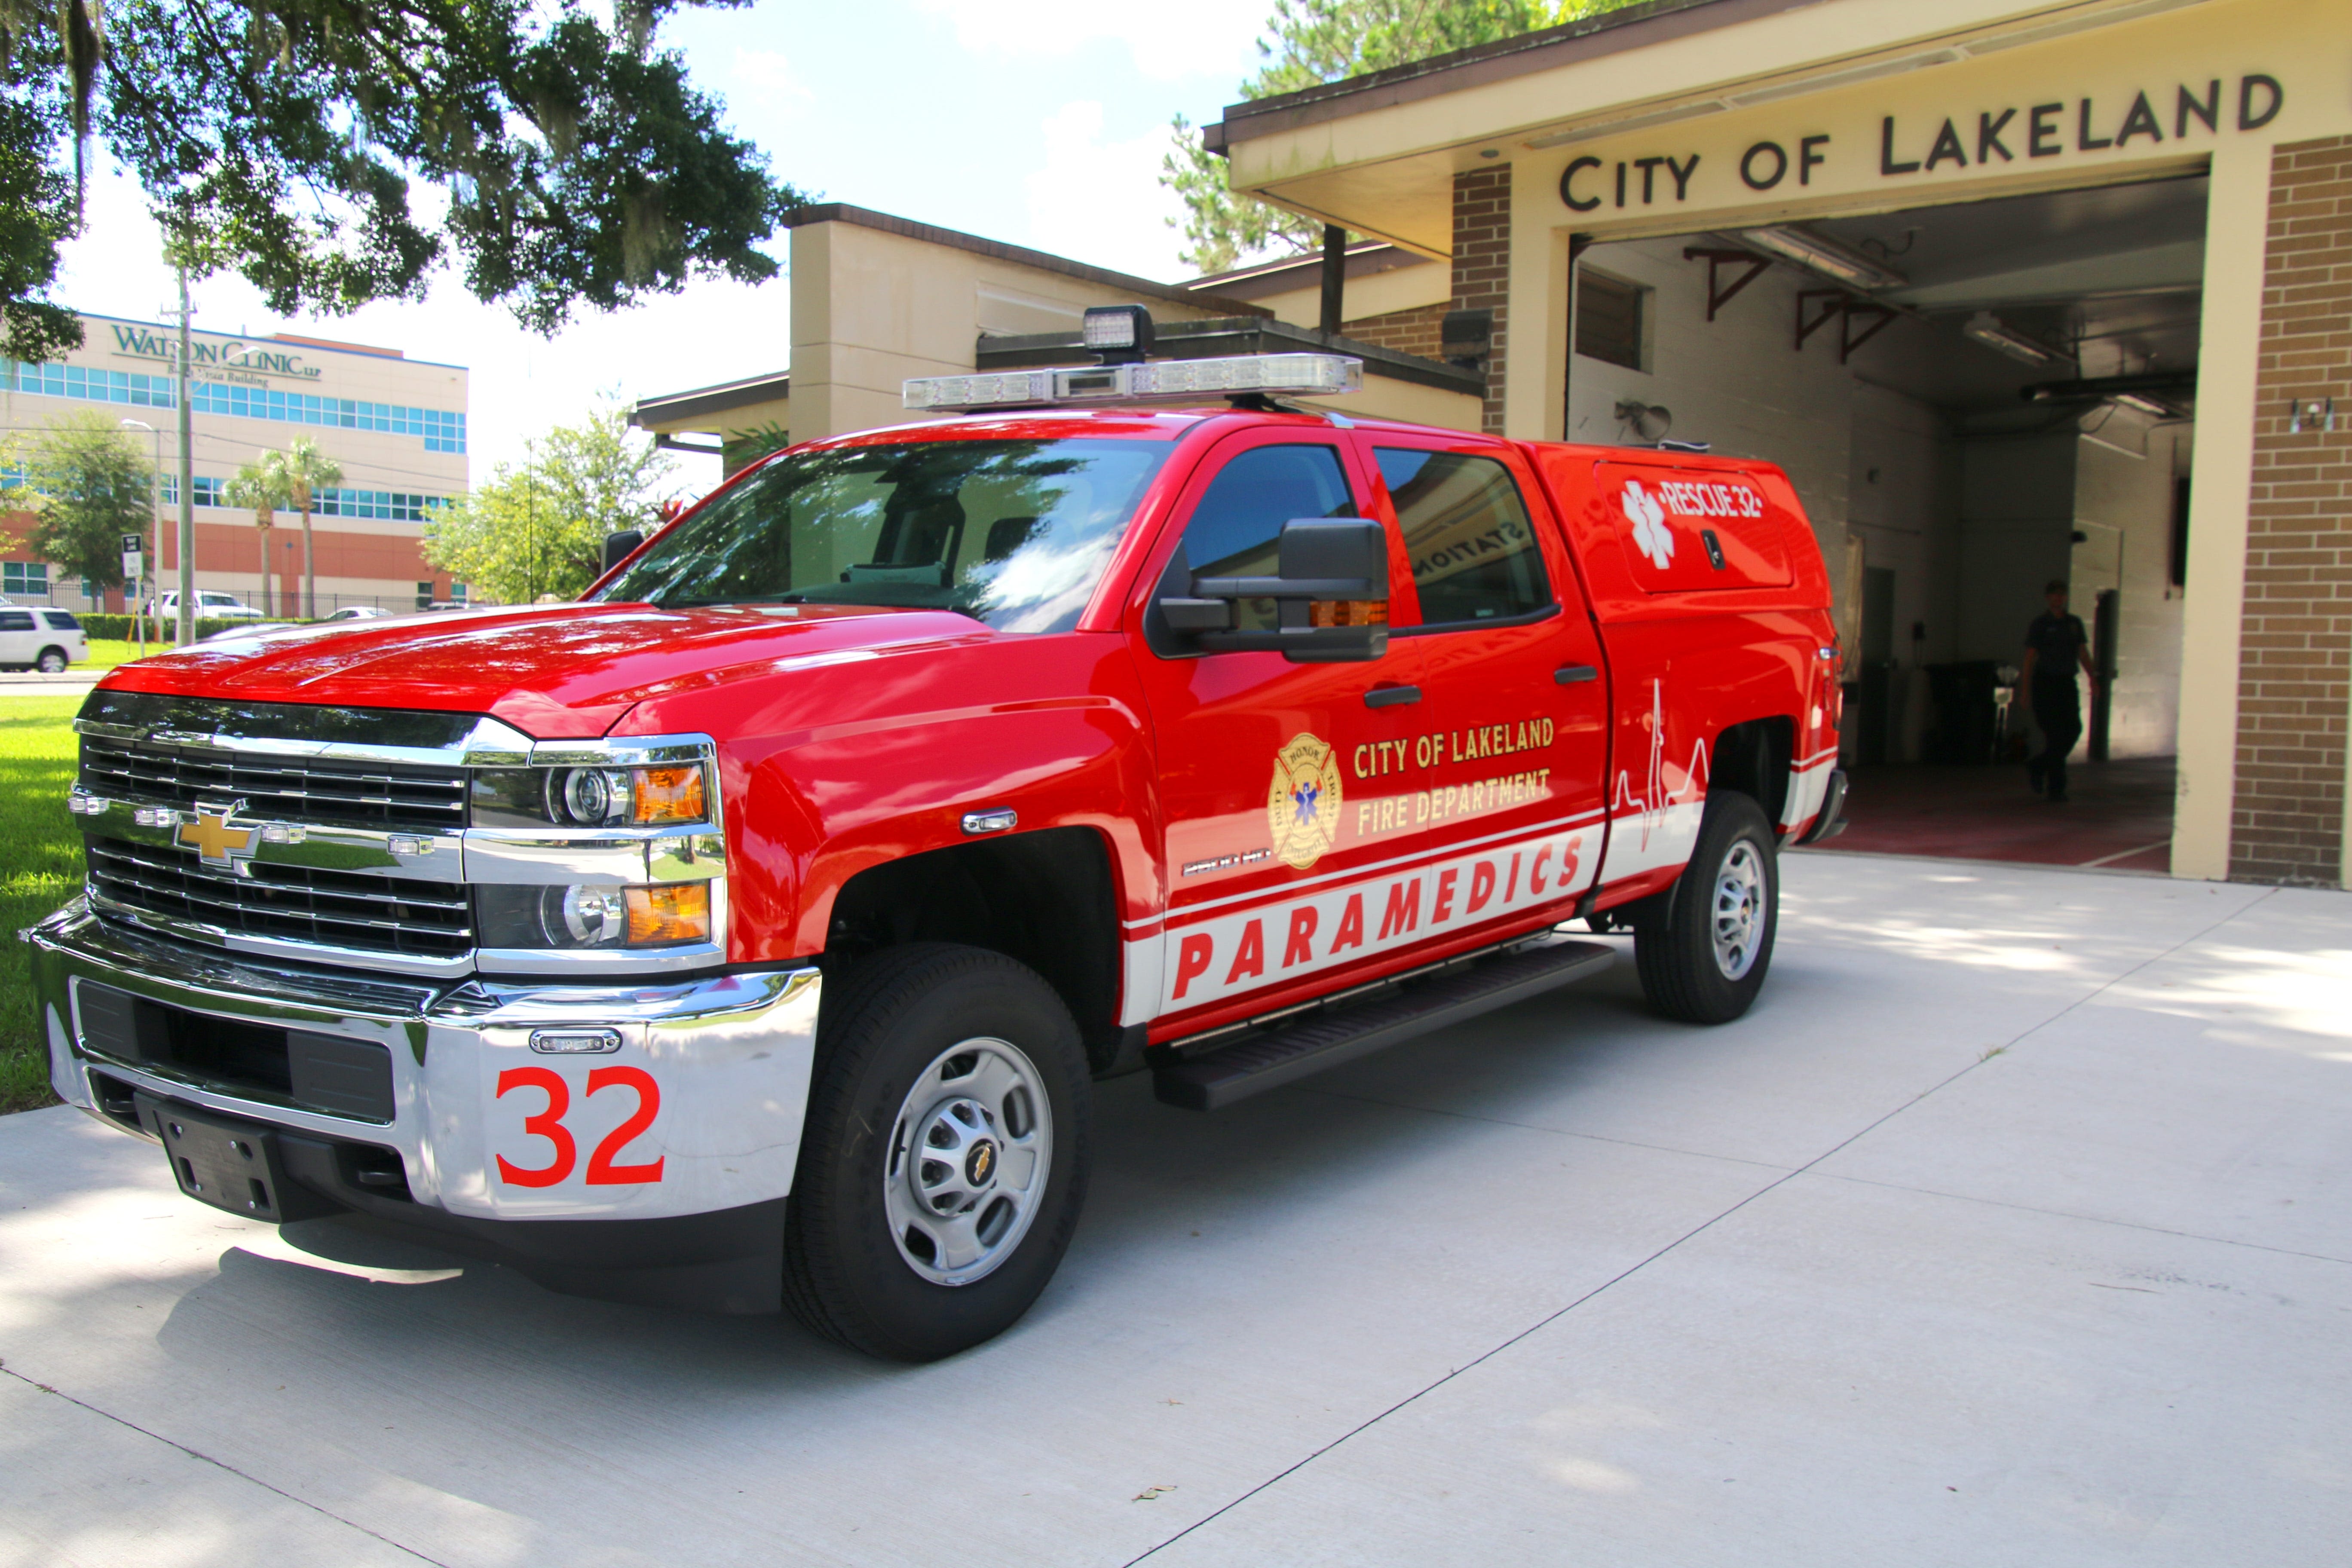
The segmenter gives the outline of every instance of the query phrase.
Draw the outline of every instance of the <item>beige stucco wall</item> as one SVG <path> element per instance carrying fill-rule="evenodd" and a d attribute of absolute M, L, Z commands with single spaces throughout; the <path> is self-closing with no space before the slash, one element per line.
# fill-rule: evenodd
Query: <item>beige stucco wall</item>
<path fill-rule="evenodd" d="M 971 371 L 977 337 L 1075 330 L 1088 306 L 1134 302 L 1134 297 L 1100 283 L 844 220 L 795 226 L 792 235 L 792 430 L 798 440 L 909 421 L 901 403 L 901 384 L 907 378 Z M 1205 320 L 1231 314 L 1231 307 L 1196 308 L 1158 299 L 1145 300 L 1156 321 Z"/>

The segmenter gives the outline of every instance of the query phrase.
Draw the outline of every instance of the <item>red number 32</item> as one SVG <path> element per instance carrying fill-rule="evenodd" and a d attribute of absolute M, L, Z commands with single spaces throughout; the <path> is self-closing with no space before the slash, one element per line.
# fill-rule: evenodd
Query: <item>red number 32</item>
<path fill-rule="evenodd" d="M 501 1098 L 511 1089 L 538 1089 L 546 1096 L 545 1109 L 524 1119 L 524 1133 L 546 1139 L 552 1148 L 550 1163 L 537 1168 L 514 1165 L 503 1154 L 495 1157 L 501 1182 L 519 1187 L 545 1187 L 558 1184 L 572 1173 L 577 1160 L 576 1143 L 562 1120 L 570 1108 L 570 1089 L 564 1079 L 550 1068 L 532 1066 L 500 1070 L 493 1098 Z M 659 1110 L 660 1094 L 656 1081 L 645 1070 L 629 1065 L 593 1068 L 585 1083 L 589 1097 L 608 1087 L 625 1087 L 635 1091 L 637 1110 L 600 1142 L 590 1156 L 583 1182 L 591 1185 L 648 1184 L 661 1182 L 666 1155 L 646 1163 L 615 1164 L 613 1157 L 650 1127 Z"/>

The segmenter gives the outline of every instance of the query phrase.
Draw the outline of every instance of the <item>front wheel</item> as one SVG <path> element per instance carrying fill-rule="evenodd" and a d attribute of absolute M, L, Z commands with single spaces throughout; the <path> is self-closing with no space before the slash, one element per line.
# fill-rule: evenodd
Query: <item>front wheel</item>
<path fill-rule="evenodd" d="M 1747 1012 L 1764 984 L 1778 923 L 1777 846 L 1771 826 L 1752 797 L 1727 791 L 1709 795 L 1693 857 L 1676 882 L 1635 921 L 1635 957 L 1644 996 L 1655 1011 L 1680 1021 L 1709 1025 L 1729 1022 Z"/>
<path fill-rule="evenodd" d="M 1020 1318 L 1047 1284 L 1073 1235 L 1083 1200 L 1088 1156 L 1088 1068 L 1076 1026 L 1056 994 L 1033 971 L 996 952 L 947 944 L 918 944 L 884 952 L 851 973 L 837 998 L 828 996 L 785 1239 L 785 1301 L 803 1323 L 849 1347 L 888 1359 L 927 1362 L 991 1339 Z"/>

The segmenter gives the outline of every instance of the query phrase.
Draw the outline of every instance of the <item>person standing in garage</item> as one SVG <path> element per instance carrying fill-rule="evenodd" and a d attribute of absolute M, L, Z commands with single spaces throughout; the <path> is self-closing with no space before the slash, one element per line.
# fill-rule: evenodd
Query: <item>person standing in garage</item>
<path fill-rule="evenodd" d="M 2074 672 L 2078 664 L 2087 680 L 2095 686 L 2096 672 L 2089 652 L 2089 638 L 2083 620 L 2068 612 L 2069 587 L 2064 580 L 2052 580 L 2044 590 L 2048 609 L 2029 625 L 2021 682 L 2028 693 L 2034 720 L 2043 737 L 2043 750 L 2029 761 L 2029 780 L 2033 790 L 2054 803 L 2068 799 L 2066 759 L 2084 731 L 2083 714 Z"/>

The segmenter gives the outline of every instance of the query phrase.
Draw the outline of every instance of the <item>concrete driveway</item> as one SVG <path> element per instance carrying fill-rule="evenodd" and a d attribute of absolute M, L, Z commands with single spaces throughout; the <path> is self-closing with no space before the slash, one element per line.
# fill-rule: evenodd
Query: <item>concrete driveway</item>
<path fill-rule="evenodd" d="M 1709 1032 L 1650 1020 L 1629 969 L 1209 1118 L 1161 1109 L 1136 1079 L 1103 1091 L 1096 1189 L 1077 1243 L 1039 1309 L 1001 1341 L 928 1369 L 871 1364 L 772 1321 L 672 1316 L 551 1296 L 508 1274 L 305 1226 L 281 1236 L 182 1201 L 153 1149 L 59 1109 L 0 1121 L 0 1563 L 278 1564 L 2340 1564 L 2352 1524 L 2352 897 L 1987 865 L 1799 854 L 1767 999 L 1748 1021 Z"/>

